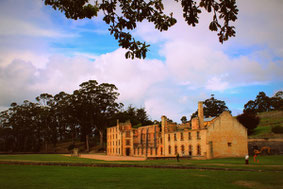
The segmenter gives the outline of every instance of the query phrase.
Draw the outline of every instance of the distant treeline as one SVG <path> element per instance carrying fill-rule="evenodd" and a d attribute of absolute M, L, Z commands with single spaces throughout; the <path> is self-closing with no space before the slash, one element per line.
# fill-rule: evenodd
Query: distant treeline
<path fill-rule="evenodd" d="M 117 118 L 123 122 L 130 120 L 133 125 L 143 125 L 152 124 L 144 108 L 135 108 L 130 106 L 124 111 L 123 104 L 117 102 L 119 94 L 115 85 L 106 83 L 99 84 L 94 79 L 81 84 L 79 89 L 70 94 L 62 92 L 53 96 L 50 94 L 44 93 L 35 98 L 37 102 L 36 103 L 25 100 L 22 104 L 12 103 L 10 109 L 0 112 L 0 151 L 27 152 L 39 152 L 44 146 L 47 150 L 47 144 L 51 144 L 55 147 L 58 142 L 65 141 L 74 141 L 79 140 L 85 142 L 87 152 L 89 149 L 89 140 L 96 140 L 102 147 L 105 140 L 105 133 L 106 127 L 116 125 Z"/>

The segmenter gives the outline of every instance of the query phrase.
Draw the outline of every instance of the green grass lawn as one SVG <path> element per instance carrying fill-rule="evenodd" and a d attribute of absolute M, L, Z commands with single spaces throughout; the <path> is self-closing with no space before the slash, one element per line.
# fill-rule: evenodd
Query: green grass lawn
<path fill-rule="evenodd" d="M 70 163 L 82 163 L 91 164 L 95 163 L 97 164 L 101 163 L 122 164 L 132 164 L 153 166 L 155 165 L 172 166 L 178 166 L 201 167 L 214 167 L 244 169 L 249 169 L 272 170 L 283 170 L 283 156 L 259 156 L 259 163 L 254 163 L 251 156 L 250 160 L 250 164 L 245 166 L 244 162 L 244 158 L 225 158 L 221 159 L 201 160 L 181 160 L 178 163 L 175 159 L 169 160 L 157 160 L 135 161 L 116 161 L 114 162 L 98 160 L 89 159 L 74 157 L 67 157 L 62 155 L 56 154 L 28 154 L 26 155 L 0 155 L 0 161 L 15 161 L 38 162 L 56 162 L 63 163 L 61 162 Z"/>
<path fill-rule="evenodd" d="M 91 167 L 72 167 L 50 166 L 15 165 L 0 165 L 0 187 L 4 189 L 23 188 L 58 188 L 62 189 L 67 188 L 93 188 L 97 189 L 101 188 L 105 189 L 110 188 L 132 188 L 136 189 L 143 188 L 152 188 L 156 189 L 161 188 L 193 188 L 197 189 L 216 188 L 256 188 L 261 189 L 270 188 L 274 189 L 283 187 L 283 172 L 256 172 L 234 171 L 212 171 L 190 170 L 164 169 L 138 168 L 113 168 Z"/>

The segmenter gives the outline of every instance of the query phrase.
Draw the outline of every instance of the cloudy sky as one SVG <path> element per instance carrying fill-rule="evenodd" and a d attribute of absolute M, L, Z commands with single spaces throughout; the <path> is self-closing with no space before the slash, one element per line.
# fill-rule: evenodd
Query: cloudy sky
<path fill-rule="evenodd" d="M 236 24 L 236 36 L 223 44 L 219 43 L 216 33 L 209 31 L 208 25 L 213 16 L 204 13 L 200 19 L 200 23 L 196 28 L 188 27 L 182 18 L 180 8 L 172 1 L 164 1 L 168 11 L 173 11 L 178 23 L 168 31 L 162 33 L 155 31 L 153 25 L 145 22 L 139 24 L 137 29 L 132 33 L 135 37 L 151 44 L 150 51 L 145 60 L 126 60 L 124 55 L 125 51 L 119 47 L 113 36 L 110 36 L 100 16 L 96 19 L 75 21 L 66 19 L 63 14 L 45 6 L 41 0 L 0 0 L 0 110 L 6 109 L 14 101 L 20 103 L 26 99 L 33 101 L 35 97 L 44 92 L 55 94 L 61 91 L 70 93 L 79 87 L 80 83 L 93 79 L 99 82 L 106 82 L 115 84 L 118 88 L 120 93 L 119 101 L 127 105 L 132 104 L 137 107 L 145 107 L 151 118 L 159 120 L 162 115 L 166 115 L 175 121 L 180 122 L 181 116 L 185 115 L 189 117 L 196 110 L 198 101 L 208 99 L 212 93 L 217 99 L 224 100 L 234 116 L 241 113 L 244 105 L 249 100 L 254 100 L 259 91 L 264 91 L 269 97 L 279 90 L 283 90 L 283 0 L 237 0 L 239 15 Z"/>

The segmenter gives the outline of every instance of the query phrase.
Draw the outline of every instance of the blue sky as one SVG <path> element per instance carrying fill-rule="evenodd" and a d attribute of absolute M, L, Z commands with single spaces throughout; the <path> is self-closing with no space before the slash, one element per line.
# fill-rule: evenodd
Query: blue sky
<path fill-rule="evenodd" d="M 63 14 L 44 5 L 42 1 L 34 0 L 0 0 L 0 111 L 8 108 L 11 102 L 15 101 L 19 103 L 26 99 L 33 101 L 35 97 L 44 92 L 55 94 L 61 91 L 71 92 L 79 87 L 80 83 L 92 79 L 102 82 L 114 83 L 118 88 L 120 93 L 119 101 L 127 105 L 132 104 L 137 107 L 145 107 L 151 118 L 159 120 L 162 114 L 178 122 L 183 115 L 189 117 L 196 110 L 198 101 L 208 99 L 212 93 L 218 99 L 225 101 L 233 115 L 240 114 L 245 103 L 254 99 L 259 92 L 263 91 L 269 96 L 273 96 L 276 91 L 283 90 L 283 24 L 281 20 L 283 16 L 283 2 L 279 0 L 238 0 L 239 15 L 236 24 L 236 36 L 223 44 L 219 43 L 216 33 L 209 31 L 208 26 L 212 16 L 208 14 L 202 14 L 200 18 L 200 24 L 194 28 L 187 26 L 183 19 L 179 6 L 173 1 L 164 1 L 166 12 L 173 11 L 178 23 L 167 31 L 161 33 L 155 30 L 153 25 L 147 22 L 139 23 L 137 29 L 131 32 L 136 38 L 151 44 L 150 51 L 145 60 L 126 60 L 124 56 L 125 50 L 119 48 L 118 43 L 110 35 L 100 13 L 97 18 L 74 21 L 66 19 Z"/>

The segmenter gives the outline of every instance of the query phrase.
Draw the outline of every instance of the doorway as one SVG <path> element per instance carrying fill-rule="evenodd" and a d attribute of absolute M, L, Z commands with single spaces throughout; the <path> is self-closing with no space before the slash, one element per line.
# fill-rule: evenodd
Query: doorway
<path fill-rule="evenodd" d="M 130 156 L 130 148 L 126 148 L 126 156 Z"/>

